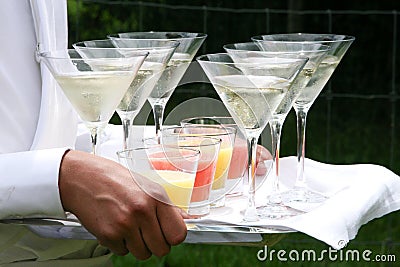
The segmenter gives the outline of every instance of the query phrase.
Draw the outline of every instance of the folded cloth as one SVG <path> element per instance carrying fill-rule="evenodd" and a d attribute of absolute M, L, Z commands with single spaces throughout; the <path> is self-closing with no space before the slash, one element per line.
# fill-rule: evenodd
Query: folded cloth
<path fill-rule="evenodd" d="M 354 239 L 360 227 L 372 220 L 399 209 L 400 205 L 400 177 L 385 167 L 371 164 L 345 165 L 333 165 L 321 163 L 307 158 L 305 162 L 306 179 L 308 187 L 314 191 L 324 194 L 328 199 L 317 207 L 313 206 L 310 211 L 300 215 L 284 219 L 262 219 L 256 222 L 244 222 L 242 212 L 246 206 L 246 197 L 227 198 L 225 208 L 213 209 L 211 213 L 203 218 L 189 220 L 186 222 L 201 225 L 254 226 L 262 229 L 274 231 L 281 229 L 283 233 L 289 229 L 305 233 L 326 243 L 335 249 L 340 249 L 346 246 L 350 239 Z M 281 189 L 287 189 L 293 186 L 296 176 L 296 157 L 288 157 L 280 159 L 281 181 Z M 261 205 L 265 203 L 270 187 L 272 172 L 270 172 L 265 182 L 256 190 L 256 204 Z"/>

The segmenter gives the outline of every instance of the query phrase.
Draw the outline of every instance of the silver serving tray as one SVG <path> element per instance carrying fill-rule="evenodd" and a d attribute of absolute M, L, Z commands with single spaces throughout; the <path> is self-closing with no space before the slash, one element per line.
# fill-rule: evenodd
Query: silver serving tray
<path fill-rule="evenodd" d="M 223 243 L 227 242 L 231 243 L 238 242 L 259 242 L 263 240 L 262 234 L 280 234 L 294 232 L 294 230 L 289 228 L 278 226 L 258 227 L 260 226 L 242 226 L 222 224 L 213 225 L 198 223 L 193 223 L 191 222 L 186 224 L 188 229 L 188 234 L 185 243 Z M 59 219 L 45 218 L 29 218 L 25 219 L 8 219 L 0 220 L 0 223 L 7 224 L 13 224 L 24 225 L 30 229 L 31 231 L 44 238 L 90 240 L 96 239 L 94 235 L 93 235 L 84 228 L 76 218 Z"/>

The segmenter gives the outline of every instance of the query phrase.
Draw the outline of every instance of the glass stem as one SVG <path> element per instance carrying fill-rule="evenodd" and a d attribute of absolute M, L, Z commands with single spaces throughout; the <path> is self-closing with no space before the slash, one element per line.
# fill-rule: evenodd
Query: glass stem
<path fill-rule="evenodd" d="M 158 136 L 162 126 L 163 122 L 164 107 L 163 105 L 155 104 L 154 106 L 153 104 L 154 121 L 155 121 L 156 135 Z"/>
<path fill-rule="evenodd" d="M 302 108 L 295 108 L 297 120 L 297 177 L 295 186 L 300 187 L 305 187 L 304 163 L 305 157 L 305 139 L 306 125 L 306 121 L 308 109 Z"/>
<path fill-rule="evenodd" d="M 248 155 L 248 176 L 249 182 L 248 203 L 247 207 L 245 211 L 244 218 L 245 221 L 258 221 L 259 219 L 257 215 L 257 213 L 255 203 L 255 187 L 256 189 L 255 170 L 256 154 L 257 142 L 258 138 L 254 137 L 250 137 L 247 139 L 249 152 Z"/>
<path fill-rule="evenodd" d="M 101 130 L 101 128 L 97 126 L 95 127 L 91 127 L 90 130 L 91 136 L 92 150 L 92 154 L 97 155 L 99 155 L 99 138 Z"/>
<path fill-rule="evenodd" d="M 123 130 L 123 150 L 128 149 L 128 145 L 130 136 L 133 119 L 129 116 L 125 116 L 122 120 Z"/>
<path fill-rule="evenodd" d="M 133 122 L 138 112 L 137 110 L 133 111 L 129 111 L 117 110 L 117 114 L 118 114 L 121 120 L 123 129 L 123 149 L 125 150 L 129 148 L 129 141 L 131 137 L 131 133 L 133 125 Z"/>
<path fill-rule="evenodd" d="M 280 143 L 282 124 L 283 124 L 281 120 L 276 118 L 273 118 L 270 122 L 271 134 L 272 138 L 272 142 L 273 164 L 273 169 L 274 173 L 273 182 L 273 186 L 271 196 L 269 197 L 269 201 L 274 203 L 277 204 L 281 203 L 282 201 L 279 194 L 279 163 Z"/>

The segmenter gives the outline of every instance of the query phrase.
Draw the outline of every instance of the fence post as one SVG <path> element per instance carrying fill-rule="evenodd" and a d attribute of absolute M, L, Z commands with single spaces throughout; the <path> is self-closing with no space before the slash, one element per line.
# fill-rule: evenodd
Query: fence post
<path fill-rule="evenodd" d="M 266 33 L 269 33 L 270 31 L 270 12 L 269 8 L 265 8 L 266 20 Z"/>
<path fill-rule="evenodd" d="M 139 31 L 143 31 L 143 5 L 142 1 L 140 1 L 138 2 L 139 10 Z"/>
<path fill-rule="evenodd" d="M 207 27 L 208 29 L 207 21 L 208 17 L 207 6 L 205 5 L 202 6 L 203 12 L 203 33 L 206 33 L 207 35 Z M 203 54 L 205 54 L 207 50 L 206 42 L 204 42 L 202 46 L 202 50 Z"/>
<path fill-rule="evenodd" d="M 75 41 L 78 41 L 79 39 L 79 25 L 80 9 L 80 4 L 81 0 L 77 0 L 76 3 L 77 1 L 76 10 L 76 28 L 75 37 Z"/>
<path fill-rule="evenodd" d="M 393 9 L 393 32 L 392 55 L 392 70 L 391 77 L 392 75 L 390 99 L 391 101 L 391 121 L 390 146 L 390 168 L 394 168 L 394 164 L 396 139 L 396 109 L 397 97 L 398 95 L 396 89 L 396 63 L 397 31 L 397 11 Z"/>

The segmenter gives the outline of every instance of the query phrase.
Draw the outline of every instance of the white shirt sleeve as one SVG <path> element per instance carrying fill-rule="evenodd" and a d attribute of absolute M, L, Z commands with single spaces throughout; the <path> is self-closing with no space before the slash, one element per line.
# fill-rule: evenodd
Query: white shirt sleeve
<path fill-rule="evenodd" d="M 61 201 L 59 196 L 58 183 L 58 178 L 60 164 L 63 156 L 67 148 L 50 149 L 2 154 L 0 156 L 0 219 L 9 218 L 36 217 L 51 217 L 64 218 L 65 216 Z"/>
<path fill-rule="evenodd" d="M 49 74 L 41 75 L 44 71 L 35 60 L 36 43 L 41 43 L 41 49 L 67 49 L 66 1 L 54 0 L 2 0 L 0 11 L 0 36 L 13 36 L 13 42 L 3 42 L 0 52 L 0 219 L 10 218 L 48 217 L 66 218 L 59 195 L 58 179 L 61 160 L 67 149 L 75 144 L 76 122 L 71 108 L 67 106 L 68 102 L 55 85 Z M 97 241 L 42 238 L 24 226 L 0 223 L 0 266 L 58 266 L 104 266 L 110 257 L 109 251 L 98 246 Z M 31 3 L 37 12 L 33 21 Z M 42 37 L 38 41 L 36 37 Z"/>

